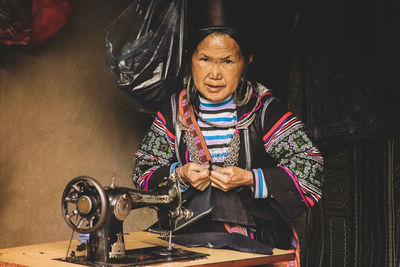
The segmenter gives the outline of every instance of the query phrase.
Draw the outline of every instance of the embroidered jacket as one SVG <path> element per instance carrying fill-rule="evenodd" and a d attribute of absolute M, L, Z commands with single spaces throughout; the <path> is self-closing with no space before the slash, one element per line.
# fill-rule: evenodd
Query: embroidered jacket
<path fill-rule="evenodd" d="M 248 105 L 237 108 L 237 114 L 240 121 L 249 115 L 252 108 L 256 106 L 255 118 L 250 125 L 239 130 L 240 142 L 238 166 L 245 169 L 252 170 L 254 179 L 254 187 L 244 191 L 249 193 L 244 201 L 246 207 L 251 211 L 252 216 L 258 216 L 266 220 L 274 220 L 278 217 L 286 221 L 290 221 L 318 202 L 321 197 L 323 181 L 323 158 L 319 151 L 313 144 L 306 131 L 304 124 L 283 106 L 277 98 L 273 97 L 271 92 L 261 84 L 257 84 Z M 139 188 L 147 190 L 158 184 L 161 178 L 168 177 L 178 162 L 184 164 L 190 161 L 188 148 L 183 140 L 186 131 L 179 129 L 179 108 L 178 95 L 173 95 L 170 102 L 166 103 L 157 113 L 150 129 L 144 137 L 136 154 L 136 164 L 133 175 L 133 182 Z M 198 104 L 194 103 L 194 108 L 198 109 Z"/>

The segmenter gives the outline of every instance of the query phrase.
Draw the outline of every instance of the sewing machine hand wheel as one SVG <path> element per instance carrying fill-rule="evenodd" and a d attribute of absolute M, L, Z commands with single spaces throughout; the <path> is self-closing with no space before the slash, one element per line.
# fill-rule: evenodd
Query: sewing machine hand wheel
<path fill-rule="evenodd" d="M 86 176 L 79 176 L 70 181 L 65 188 L 62 197 L 61 203 L 63 216 L 69 226 L 74 230 L 80 233 L 89 233 L 94 231 L 102 225 L 105 219 L 108 203 L 108 199 L 102 185 L 93 178 Z"/>

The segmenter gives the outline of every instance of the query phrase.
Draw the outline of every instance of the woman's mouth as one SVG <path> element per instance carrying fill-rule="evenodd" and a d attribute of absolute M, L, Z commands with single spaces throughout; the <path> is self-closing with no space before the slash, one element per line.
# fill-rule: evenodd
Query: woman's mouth
<path fill-rule="evenodd" d="M 208 91 L 215 92 L 220 90 L 225 87 L 222 85 L 216 85 L 206 84 Z"/>

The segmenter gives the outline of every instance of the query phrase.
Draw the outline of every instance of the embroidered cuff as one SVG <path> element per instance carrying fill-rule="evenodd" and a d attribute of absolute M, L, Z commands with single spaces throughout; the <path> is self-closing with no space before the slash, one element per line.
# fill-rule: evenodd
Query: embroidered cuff
<path fill-rule="evenodd" d="M 170 172 L 170 178 L 172 174 L 175 169 L 175 168 L 183 166 L 182 165 L 182 163 L 180 162 L 176 162 L 172 164 L 171 163 Z"/>
<path fill-rule="evenodd" d="M 254 182 L 254 198 L 267 198 L 268 196 L 268 190 L 265 181 L 263 173 L 261 169 L 259 168 L 255 169 L 252 169 Z"/>

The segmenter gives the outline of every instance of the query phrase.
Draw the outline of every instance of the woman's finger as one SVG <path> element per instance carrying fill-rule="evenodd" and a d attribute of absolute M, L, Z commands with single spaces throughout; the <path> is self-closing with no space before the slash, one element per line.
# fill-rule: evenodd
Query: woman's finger
<path fill-rule="evenodd" d="M 209 180 L 204 183 L 200 185 L 198 189 L 201 191 L 203 191 L 210 185 L 210 181 Z"/>
<path fill-rule="evenodd" d="M 224 174 L 219 173 L 212 171 L 210 177 L 210 182 L 214 184 L 215 186 L 216 187 L 222 189 L 222 188 L 226 188 L 227 182 L 229 179 L 229 177 L 228 177 Z"/>
<path fill-rule="evenodd" d="M 233 167 L 229 166 L 230 167 L 221 167 L 213 165 L 212 168 L 212 170 L 218 173 L 227 174 L 231 175 L 234 174 L 234 170 Z"/>
<path fill-rule="evenodd" d="M 188 163 L 188 166 L 189 170 L 194 171 L 200 172 L 204 170 L 206 170 L 209 168 L 207 167 L 202 165 L 194 162 L 190 162 L 192 163 Z"/>
<path fill-rule="evenodd" d="M 192 185 L 194 187 L 199 190 L 203 191 L 210 183 L 211 182 L 207 179 L 198 179 L 200 180 L 196 180 Z"/>
<path fill-rule="evenodd" d="M 212 182 L 211 180 L 211 186 L 214 186 L 212 187 L 217 188 L 225 192 L 229 190 L 229 188 L 225 187 L 225 185 L 221 183 L 221 182 L 217 180 L 213 180 Z"/>
<path fill-rule="evenodd" d="M 196 172 L 192 172 L 191 174 L 193 178 L 193 179 L 198 180 L 209 180 L 209 171 L 207 170 L 201 170 L 203 171 Z"/>
<path fill-rule="evenodd" d="M 214 171 L 214 170 L 210 172 L 210 179 L 212 179 L 226 183 L 230 180 L 228 175 L 222 172 Z M 220 169 L 222 169 L 221 167 Z"/>

